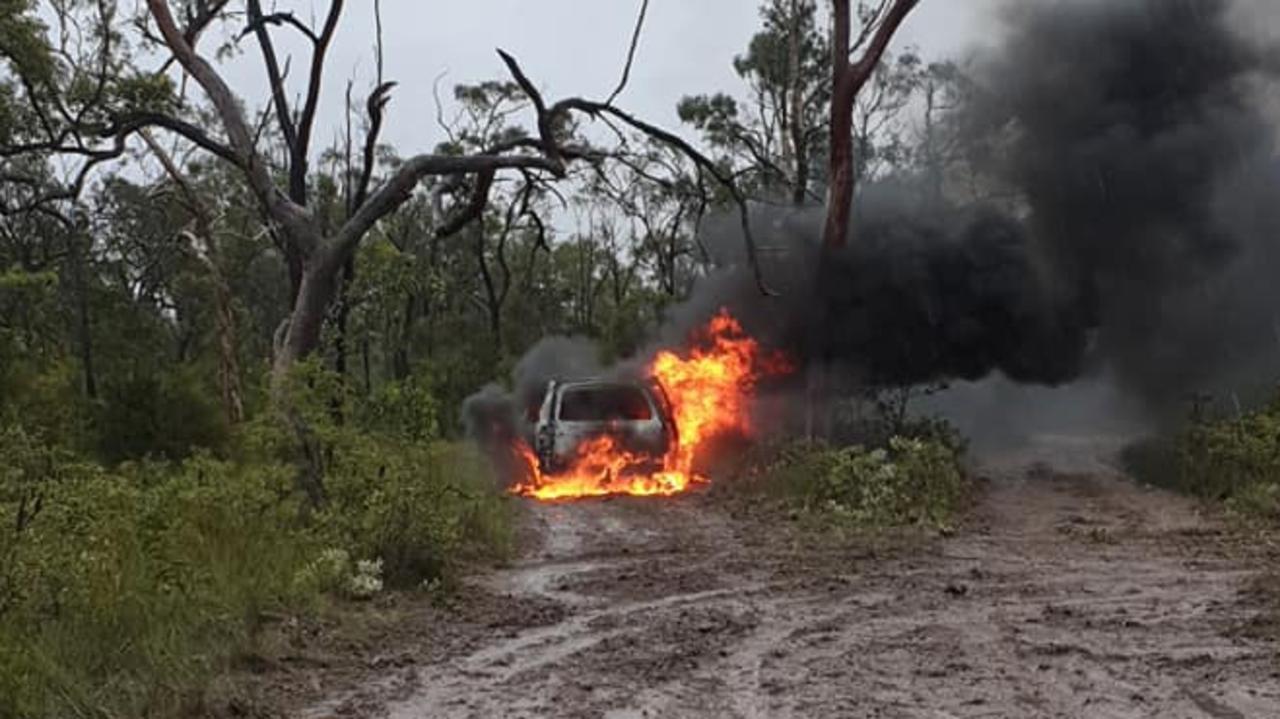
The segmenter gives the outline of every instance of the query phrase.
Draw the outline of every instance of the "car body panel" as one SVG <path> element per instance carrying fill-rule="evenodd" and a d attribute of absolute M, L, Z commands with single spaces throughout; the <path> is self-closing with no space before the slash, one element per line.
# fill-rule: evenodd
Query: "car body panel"
<path fill-rule="evenodd" d="M 676 435 L 671 417 L 670 404 L 657 382 L 650 383 L 598 380 L 553 381 L 549 384 L 538 412 L 535 430 L 535 448 L 542 471 L 549 473 L 561 472 L 586 440 L 603 435 L 614 437 L 628 450 L 650 460 L 644 464 L 660 468 L 663 459 L 674 446 Z"/>

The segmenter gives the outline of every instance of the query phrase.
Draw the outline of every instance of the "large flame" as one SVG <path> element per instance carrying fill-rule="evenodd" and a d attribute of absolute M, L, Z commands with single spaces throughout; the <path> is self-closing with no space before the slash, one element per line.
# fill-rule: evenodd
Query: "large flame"
<path fill-rule="evenodd" d="M 639 496 L 674 495 L 706 480 L 693 470 L 695 456 L 708 439 L 728 433 L 749 436 L 752 431 L 749 408 L 756 384 L 762 376 L 787 370 L 785 359 L 762 353 L 757 342 L 745 333 L 739 322 L 723 309 L 694 338 L 693 347 L 683 355 L 673 351 L 661 351 L 648 366 L 648 373 L 660 384 L 669 398 L 678 436 L 676 447 L 663 458 L 660 470 L 636 471 L 653 460 L 625 450 L 615 438 L 605 435 L 583 442 L 567 470 L 551 475 L 541 475 L 534 452 L 522 440 L 516 447 L 530 469 L 530 479 L 514 487 L 513 492 L 543 500 L 627 494 Z"/>

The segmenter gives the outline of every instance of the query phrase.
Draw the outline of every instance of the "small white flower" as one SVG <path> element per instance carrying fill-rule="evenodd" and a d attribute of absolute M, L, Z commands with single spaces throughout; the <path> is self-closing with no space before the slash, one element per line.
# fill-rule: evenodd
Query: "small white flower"
<path fill-rule="evenodd" d="M 356 599 L 368 599 L 382 591 L 384 584 L 381 576 L 383 564 L 381 559 L 375 560 L 360 560 L 356 562 L 355 572 L 347 580 L 347 594 Z"/>

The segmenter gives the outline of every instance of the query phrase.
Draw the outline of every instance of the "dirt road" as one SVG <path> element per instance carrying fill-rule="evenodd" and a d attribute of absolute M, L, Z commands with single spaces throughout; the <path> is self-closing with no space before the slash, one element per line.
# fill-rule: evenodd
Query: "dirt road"
<path fill-rule="evenodd" d="M 1254 576 L 1217 525 L 1183 498 L 1137 487 L 1102 466 L 1055 461 L 1053 470 L 1028 458 L 1007 458 L 991 475 L 970 520 L 952 536 L 891 551 L 846 550 L 825 552 L 794 546 L 789 532 L 731 515 L 709 497 L 694 495 L 671 501 L 616 500 L 529 508 L 539 546 L 513 567 L 475 580 L 492 592 L 555 611 L 533 612 L 526 626 L 498 626 L 464 650 L 365 687 L 361 704 L 339 697 L 310 711 L 308 716 L 451 717 L 1162 717 L 1280 717 L 1280 666 L 1273 647 L 1238 630 L 1254 613 L 1241 594 Z"/>

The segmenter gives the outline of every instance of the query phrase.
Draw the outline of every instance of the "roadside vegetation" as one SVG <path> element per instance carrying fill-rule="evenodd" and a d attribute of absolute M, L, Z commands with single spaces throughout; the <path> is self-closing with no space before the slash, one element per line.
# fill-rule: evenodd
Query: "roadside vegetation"
<path fill-rule="evenodd" d="M 723 484 L 729 492 L 750 497 L 764 497 L 811 528 L 840 535 L 873 533 L 900 527 L 948 531 L 969 494 L 970 483 L 961 464 L 967 447 L 963 438 L 946 422 L 930 418 L 910 418 L 901 404 L 902 411 L 886 412 L 886 403 L 878 401 L 870 419 L 839 428 L 830 439 L 797 440 L 765 444 L 752 450 L 729 474 L 736 474 Z"/>
<path fill-rule="evenodd" d="M 0 514 L 6 521 L 0 532 L 0 717 L 132 717 L 181 715 L 201 708 L 209 681 L 228 671 L 232 657 L 249 650 L 268 619 L 322 612 L 337 603 L 367 599 L 390 589 L 420 590 L 447 585 L 465 563 L 503 557 L 510 549 L 510 507 L 499 493 L 485 461 L 466 444 L 441 440 L 419 404 L 397 423 L 397 395 L 411 389 L 395 385 L 371 399 L 333 403 L 334 393 L 313 392 L 310 417 L 325 464 L 327 499 L 317 508 L 298 490 L 295 465 L 288 461 L 291 438 L 266 417 L 233 431 L 215 448 L 194 449 L 183 458 L 150 457 L 110 464 L 78 449 L 37 419 L 41 406 L 55 411 L 46 421 L 76 421 L 76 415 L 54 403 L 23 407 L 7 406 L 0 427 Z M 376 429 L 334 422 L 339 415 L 366 418 Z M 67 387 L 51 377 L 27 386 Z M 311 385 L 324 386 L 317 371 Z"/>
<path fill-rule="evenodd" d="M 954 159 L 942 131 L 944 111 L 966 88 L 952 64 L 885 50 L 914 2 L 831 4 L 849 35 L 850 65 L 832 71 L 827 6 L 808 2 L 761 2 L 761 28 L 732 65 L 743 84 L 682 99 L 679 132 L 659 130 L 615 105 L 632 68 L 610 98 L 543 98 L 514 56 L 494 57 L 489 79 L 443 90 L 438 126 L 412 144 L 430 152 L 406 158 L 384 138 L 397 78 L 383 78 L 382 4 L 329 2 L 307 21 L 253 0 L 53 2 L 0 0 L 0 429 L 0 717 L 165 717 L 190 713 L 272 621 L 313 617 L 387 591 L 445 591 L 468 564 L 504 557 L 512 548 L 512 509 L 484 460 L 465 444 L 459 406 L 546 336 L 588 337 L 605 364 L 632 355 L 716 265 L 703 230 L 718 213 L 749 219 L 750 200 L 787 197 L 800 206 L 822 196 L 827 172 L 843 177 L 833 210 L 850 211 L 853 182 L 924 172 L 939 188 Z M 355 14 L 377 15 L 373 71 L 347 78 L 324 56 L 348 34 Z M 812 468 L 830 475 L 830 500 L 860 512 L 848 486 L 864 470 L 812 448 Z M 270 94 L 222 77 L 227 57 L 262 63 Z M 907 445 L 887 450 L 904 468 L 939 461 L 928 451 Z M 832 110 L 857 130 L 857 168 L 846 130 L 829 152 Z M 300 30 L 312 43 L 285 53 L 285 38 Z M 875 99 L 854 112 L 853 99 L 864 86 Z M 326 113 L 346 90 L 346 112 Z M 923 111 L 931 133 L 913 133 Z M 629 58 L 642 33 L 643 5 Z"/>
<path fill-rule="evenodd" d="M 1260 556 L 1264 565 L 1274 567 L 1280 556 L 1280 441 L 1280 397 L 1269 404 L 1250 411 L 1212 417 L 1199 408 L 1181 429 L 1134 443 L 1124 450 L 1122 458 L 1127 470 L 1140 481 L 1194 496 L 1214 506 L 1221 507 L 1235 519 L 1232 524 L 1247 552 Z M 1251 595 L 1267 610 L 1241 630 L 1280 640 L 1280 572 L 1273 570 L 1262 575 L 1252 584 Z"/>
<path fill-rule="evenodd" d="M 1135 443 L 1126 449 L 1123 458 L 1127 467 L 1135 477 L 1147 483 L 1172 489 L 1211 501 L 1223 502 L 1228 509 L 1245 519 L 1274 524 L 1280 523 L 1280 399 L 1255 410 L 1217 417 L 1198 412 L 1179 430 Z"/>

